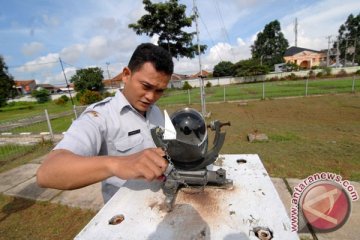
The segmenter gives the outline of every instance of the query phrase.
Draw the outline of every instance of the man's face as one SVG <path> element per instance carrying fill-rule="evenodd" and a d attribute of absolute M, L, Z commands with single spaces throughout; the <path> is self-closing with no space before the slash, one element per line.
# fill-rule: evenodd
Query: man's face
<path fill-rule="evenodd" d="M 124 68 L 123 73 L 123 81 L 125 85 L 122 92 L 132 106 L 140 112 L 138 113 L 144 114 L 147 110 L 151 104 L 155 103 L 162 95 L 167 86 L 171 76 L 168 75 L 162 72 L 158 72 L 153 66 L 151 62 L 146 62 L 138 71 L 132 72 L 128 67 Z"/>

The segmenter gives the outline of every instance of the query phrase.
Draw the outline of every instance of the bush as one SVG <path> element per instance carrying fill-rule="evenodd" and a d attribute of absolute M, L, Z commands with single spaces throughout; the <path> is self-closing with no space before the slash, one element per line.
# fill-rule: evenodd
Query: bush
<path fill-rule="evenodd" d="M 209 80 L 206 84 L 206 88 L 210 88 L 212 85 L 210 81 Z"/>
<path fill-rule="evenodd" d="M 338 77 L 343 77 L 347 76 L 347 72 L 343 69 L 342 69 L 335 75 Z"/>
<path fill-rule="evenodd" d="M 115 95 L 115 91 L 114 93 L 111 93 L 107 91 L 106 91 L 102 93 L 102 96 L 104 99 L 108 97 L 113 97 Z"/>
<path fill-rule="evenodd" d="M 49 91 L 45 89 L 40 89 L 42 90 L 33 90 L 31 94 L 34 98 L 35 97 L 38 103 L 44 103 L 49 101 L 50 99 L 50 95 L 51 95 Z"/>
<path fill-rule="evenodd" d="M 61 97 L 59 98 L 54 100 L 54 102 L 57 106 L 58 105 L 62 106 L 66 104 L 66 101 L 62 98 Z"/>
<path fill-rule="evenodd" d="M 316 75 L 317 78 L 322 78 L 323 76 L 323 72 L 318 72 Z"/>
<path fill-rule="evenodd" d="M 192 86 L 187 82 L 189 81 L 185 81 L 183 87 L 182 88 L 183 90 L 187 90 L 192 89 Z"/>
<path fill-rule="evenodd" d="M 66 103 L 69 101 L 69 97 L 66 95 L 62 95 L 60 98 Z"/>
<path fill-rule="evenodd" d="M 79 100 L 79 101 L 81 105 L 88 105 L 102 100 L 103 99 L 100 93 L 95 91 L 85 90 L 83 94 L 81 96 Z"/>
<path fill-rule="evenodd" d="M 324 76 L 330 76 L 331 74 L 332 69 L 329 67 L 325 67 L 322 71 Z"/>

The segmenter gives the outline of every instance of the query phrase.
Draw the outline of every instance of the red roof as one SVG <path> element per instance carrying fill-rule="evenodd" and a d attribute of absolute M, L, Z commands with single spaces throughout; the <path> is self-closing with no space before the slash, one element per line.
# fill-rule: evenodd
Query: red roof
<path fill-rule="evenodd" d="M 36 81 L 34 80 L 16 80 L 14 81 L 16 86 L 18 87 L 22 86 L 23 87 L 27 86 L 33 83 L 34 84 L 36 84 Z"/>

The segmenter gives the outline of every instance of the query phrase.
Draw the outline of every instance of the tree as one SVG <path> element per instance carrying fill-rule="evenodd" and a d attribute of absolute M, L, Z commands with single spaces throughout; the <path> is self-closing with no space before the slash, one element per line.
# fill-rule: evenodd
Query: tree
<path fill-rule="evenodd" d="M 288 41 L 285 38 L 281 30 L 280 24 L 278 20 L 274 20 L 265 26 L 264 31 L 257 34 L 257 38 L 254 43 L 251 47 L 252 57 L 253 59 L 257 59 L 261 64 L 266 65 L 273 69 L 275 64 L 284 62 L 283 57 L 287 48 L 289 47 Z"/>
<path fill-rule="evenodd" d="M 246 76 L 250 76 L 263 75 L 269 73 L 269 69 L 268 66 L 259 64 L 256 59 L 250 59 L 246 60 L 242 60 L 234 64 L 234 75 L 237 77 Z"/>
<path fill-rule="evenodd" d="M 354 18 L 353 14 L 350 14 L 347 19 L 345 23 L 341 25 L 338 32 L 339 32 L 339 37 L 338 35 L 339 43 L 340 57 L 341 59 L 345 59 L 345 54 L 346 56 L 346 62 L 349 62 L 360 63 L 360 49 L 359 45 L 360 39 L 360 13 L 355 17 Z M 336 48 L 336 43 L 334 43 L 334 48 Z"/>
<path fill-rule="evenodd" d="M 17 92 L 15 87 L 15 83 L 12 76 L 8 73 L 8 68 L 2 56 L 0 54 L 0 107 L 5 106 L 8 98 L 11 97 L 13 97 L 17 95 Z"/>
<path fill-rule="evenodd" d="M 77 70 L 75 75 L 71 77 L 70 82 L 74 83 L 74 87 L 75 91 L 79 91 L 78 92 L 87 90 L 94 91 L 102 91 L 104 87 L 103 81 L 104 77 L 103 76 L 103 72 L 100 68 L 96 67 L 94 68 L 90 68 Z"/>
<path fill-rule="evenodd" d="M 186 6 L 182 4 L 178 4 L 178 0 L 172 0 L 162 3 L 153 3 L 149 0 L 143 0 L 144 8 L 149 13 L 144 15 L 135 23 L 127 25 L 134 30 L 137 35 L 145 34 L 153 38 L 155 34 L 159 36 L 158 45 L 168 50 L 171 55 L 176 58 L 182 57 L 193 58 L 198 54 L 198 47 L 192 43 L 193 38 L 196 32 L 187 33 L 181 29 L 185 27 L 191 27 L 192 22 L 195 18 L 195 14 L 188 17 L 185 15 Z M 200 48 L 201 54 L 205 51 L 207 47 L 206 45 L 201 45 Z"/>
<path fill-rule="evenodd" d="M 46 89 L 41 89 L 39 90 L 33 90 L 31 93 L 32 96 L 36 98 L 38 103 L 44 103 L 49 101 L 50 99 L 50 95 L 51 95 L 49 91 Z"/>
<path fill-rule="evenodd" d="M 221 62 L 214 66 L 213 75 L 215 77 L 229 76 L 233 76 L 234 72 L 234 64 L 232 62 L 226 61 L 221 61 Z"/>

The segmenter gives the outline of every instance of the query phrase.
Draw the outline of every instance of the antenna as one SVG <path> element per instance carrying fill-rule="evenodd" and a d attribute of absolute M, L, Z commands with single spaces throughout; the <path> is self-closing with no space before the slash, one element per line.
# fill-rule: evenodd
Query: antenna
<path fill-rule="evenodd" d="M 295 36 L 295 47 L 297 47 L 297 35 L 298 31 L 297 29 L 298 27 L 298 22 L 296 17 L 295 20 L 294 28 Z"/>
<path fill-rule="evenodd" d="M 199 60 L 199 67 L 200 71 L 199 72 L 200 74 L 199 79 L 200 85 L 201 103 L 202 109 L 202 113 L 205 118 L 206 115 L 206 107 L 205 92 L 203 78 L 202 69 L 201 58 L 201 54 L 199 40 L 199 34 L 197 16 L 198 18 L 198 10 L 196 6 L 196 2 L 197 1 L 193 0 L 193 9 L 195 17 L 196 28 L 197 40 L 197 44 Z"/>

